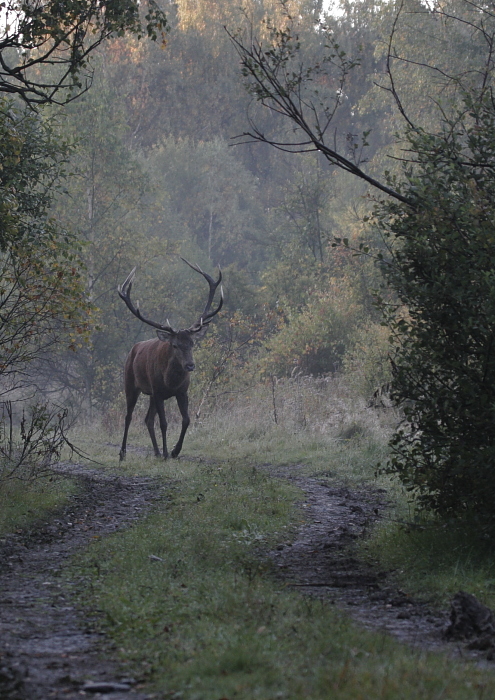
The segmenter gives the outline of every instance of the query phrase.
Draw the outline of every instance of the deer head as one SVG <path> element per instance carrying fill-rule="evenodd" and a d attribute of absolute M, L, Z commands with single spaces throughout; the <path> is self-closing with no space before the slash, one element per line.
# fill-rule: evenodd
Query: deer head
<path fill-rule="evenodd" d="M 145 317 L 140 310 L 138 300 L 135 305 L 131 300 L 130 295 L 135 276 L 136 268 L 132 270 L 122 285 L 118 287 L 118 293 L 132 313 L 143 322 L 155 328 L 159 339 L 170 343 L 175 352 L 176 359 L 180 361 L 186 371 L 194 371 L 194 363 L 192 357 L 192 349 L 195 341 L 202 339 L 206 333 L 209 324 L 216 314 L 221 310 L 224 300 L 223 289 L 221 285 L 222 275 L 219 267 L 219 277 L 216 281 L 197 265 L 189 262 L 185 259 L 181 258 L 186 264 L 205 278 L 209 286 L 209 295 L 203 311 L 196 322 L 187 329 L 174 329 L 167 320 L 167 324 L 161 324 Z M 220 300 L 216 309 L 211 312 L 211 308 L 217 288 L 220 284 Z"/>

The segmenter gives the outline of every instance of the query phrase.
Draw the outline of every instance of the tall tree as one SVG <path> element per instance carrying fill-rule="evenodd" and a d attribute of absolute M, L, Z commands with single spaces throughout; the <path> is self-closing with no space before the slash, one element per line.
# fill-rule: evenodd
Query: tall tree
<path fill-rule="evenodd" d="M 240 267 L 257 268 L 261 252 L 257 243 L 264 233 L 263 211 L 259 201 L 259 183 L 237 158 L 230 146 L 219 138 L 210 141 L 197 143 L 188 139 L 177 140 L 169 138 L 163 140 L 161 145 L 152 151 L 147 160 L 147 169 L 156 185 L 156 205 L 167 213 L 155 228 L 156 235 L 163 235 L 169 238 L 192 240 L 213 264 L 220 263 L 224 265 L 235 263 Z"/>
<path fill-rule="evenodd" d="M 69 165 L 72 173 L 67 193 L 58 197 L 55 213 L 59 221 L 67 228 L 74 231 L 83 245 L 83 255 L 85 266 L 86 296 L 95 309 L 98 321 L 90 336 L 90 343 L 76 353 L 63 354 L 46 368 L 46 386 L 56 386 L 75 402 L 92 412 L 95 407 L 107 404 L 120 390 L 121 363 L 129 344 L 128 337 L 137 333 L 123 305 L 116 295 L 116 289 L 134 266 L 141 266 L 141 285 L 150 288 L 159 256 L 172 249 L 166 238 L 153 237 L 151 231 L 155 218 L 163 217 L 165 212 L 154 209 L 152 186 L 140 163 L 126 145 L 128 131 L 120 101 L 104 71 L 100 71 L 93 90 L 66 109 L 62 130 L 66 138 L 77 144 L 72 153 Z"/>
<path fill-rule="evenodd" d="M 494 74 L 495 23 L 491 9 L 456 0 L 429 9 L 414 2 L 400 5 L 393 21 L 386 59 L 389 81 L 386 86 L 403 120 L 402 172 L 377 179 L 364 168 L 358 154 L 368 135 L 353 144 L 354 156 L 345 154 L 342 141 L 331 138 L 330 125 L 345 93 L 345 77 L 354 64 L 340 49 L 334 37 L 325 34 L 328 50 L 326 62 L 308 66 L 296 61 L 302 52 L 293 24 L 273 31 L 268 46 L 257 41 L 245 44 L 239 36 L 233 38 L 251 91 L 264 106 L 288 119 L 294 134 L 270 136 L 253 124 L 245 136 L 291 152 L 318 150 L 334 165 L 359 178 L 390 198 L 377 206 L 375 222 L 390 254 L 376 253 L 389 289 L 396 293 L 400 303 L 387 307 L 387 321 L 395 336 L 392 396 L 404 406 L 406 422 L 399 427 L 390 442 L 393 453 L 388 466 L 418 498 L 419 504 L 444 516 L 474 515 L 487 527 L 494 529 L 493 501 L 495 496 L 494 388 L 495 384 L 495 291 L 493 271 L 495 263 L 494 200 L 495 143 Z M 406 9 L 410 29 L 429 27 L 434 35 L 448 27 L 454 29 L 467 53 L 446 70 L 440 43 L 438 60 L 420 59 L 415 51 L 409 56 L 396 50 L 394 39 Z M 393 69 L 397 63 L 413 71 L 420 70 L 438 78 L 431 83 L 437 109 L 435 118 L 422 119 L 402 98 L 401 83 Z M 341 82 L 340 92 L 326 103 L 319 84 L 332 79 L 334 69 Z M 439 84 L 447 98 L 439 102 Z M 419 43 L 415 37 L 411 42 L 415 50 Z"/>
<path fill-rule="evenodd" d="M 53 122 L 44 122 L 41 116 L 41 105 L 69 102 L 88 88 L 92 77 L 90 59 L 96 48 L 109 37 L 130 32 L 140 36 L 144 33 L 156 40 L 167 29 L 165 16 L 152 0 L 143 8 L 134 0 L 82 1 L 68 3 L 57 0 L 23 3 L 8 1 L 2 4 L 2 26 L 0 30 L 0 94 L 13 96 L 11 100 L 2 96 L 0 104 L 0 147 L 3 157 L 0 169 L 0 243 L 2 271 L 0 333 L 2 348 L 2 372 L 13 376 L 26 368 L 28 361 L 43 355 L 43 350 L 53 344 L 53 331 L 58 328 L 83 330 L 79 325 L 81 315 L 88 309 L 81 285 L 79 247 L 73 236 L 53 220 L 50 209 L 56 190 L 60 188 L 69 147 L 55 136 Z M 16 106 L 20 99 L 29 107 L 22 110 Z"/>
<path fill-rule="evenodd" d="M 80 246 L 72 234 L 57 224 L 51 216 L 51 205 L 68 155 L 67 146 L 60 142 L 52 126 L 33 113 L 26 114 L 4 98 L 0 104 L 0 121 L 4 158 L 0 172 L 1 241 L 0 264 L 0 345 L 2 349 L 0 365 L 0 375 L 10 379 L 1 385 L 4 392 L 17 383 L 19 379 L 26 380 L 30 362 L 44 355 L 60 342 L 72 348 L 88 333 L 90 311 L 85 300 Z"/>

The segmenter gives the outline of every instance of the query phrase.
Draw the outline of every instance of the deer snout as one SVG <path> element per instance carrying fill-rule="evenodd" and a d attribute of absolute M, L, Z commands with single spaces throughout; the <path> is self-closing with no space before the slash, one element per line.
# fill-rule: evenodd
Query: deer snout
<path fill-rule="evenodd" d="M 194 371 L 195 367 L 195 364 L 192 362 L 188 362 L 187 364 L 186 362 L 185 369 L 186 371 L 190 372 Z"/>

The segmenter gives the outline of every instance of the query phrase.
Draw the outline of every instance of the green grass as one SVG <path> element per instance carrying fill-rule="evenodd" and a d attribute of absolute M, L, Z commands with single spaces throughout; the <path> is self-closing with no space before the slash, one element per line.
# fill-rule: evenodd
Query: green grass
<path fill-rule="evenodd" d="M 394 572 L 394 578 L 405 591 L 419 597 L 432 600 L 440 605 L 446 605 L 455 593 L 461 590 L 471 593 L 490 608 L 495 608 L 495 566 L 493 538 L 485 539 L 477 528 L 464 522 L 458 523 L 438 523 L 431 519 L 425 518 L 422 524 L 407 526 L 388 520 L 376 529 L 371 539 L 363 545 L 362 550 L 364 554 L 380 561 L 380 565 Z"/>
<path fill-rule="evenodd" d="M 322 476 L 327 482 L 360 487 L 385 486 L 398 507 L 362 547 L 362 556 L 378 560 L 381 568 L 394 569 L 398 584 L 407 591 L 443 603 L 461 587 L 494 607 L 492 545 L 459 528 L 431 526 L 408 532 L 392 520 L 407 517 L 407 500 L 399 487 L 386 478 L 374 479 L 375 464 L 386 457 L 386 440 L 394 416 L 372 410 L 348 395 L 338 382 L 296 381 L 277 384 L 277 423 L 269 388 L 260 388 L 219 405 L 193 424 L 186 438 L 181 459 L 164 462 L 151 456 L 149 438 L 142 424 L 145 408 L 139 409 L 131 429 L 126 463 L 118 464 L 122 415 L 103 434 L 99 426 L 80 434 L 76 442 L 107 468 L 130 474 L 160 474 L 170 483 L 164 508 L 126 532 L 91 544 L 85 555 L 74 563 L 73 576 L 79 581 L 82 569 L 88 585 L 83 605 L 101 611 L 100 617 L 129 673 L 142 680 L 161 698 L 192 700 L 306 698 L 313 700 L 483 698 L 495 697 L 495 675 L 488 670 L 448 659 L 445 655 L 413 651 L 385 635 L 369 632 L 354 626 L 340 609 L 295 593 L 288 585 L 276 580 L 263 552 L 290 539 L 302 516 L 293 504 L 302 495 L 287 481 L 270 477 L 270 469 L 288 465 L 293 473 Z M 175 405 L 170 401 L 170 447 L 179 431 Z"/>
<path fill-rule="evenodd" d="M 219 700 L 223 698 L 274 700 L 329 699 L 489 698 L 495 695 L 495 676 L 489 672 L 437 655 L 413 651 L 382 634 L 368 632 L 353 625 L 343 612 L 329 605 L 297 594 L 274 578 L 262 551 L 290 539 L 292 530 L 303 517 L 292 505 L 301 494 L 285 480 L 271 478 L 267 472 L 233 459 L 229 462 L 158 462 L 164 477 L 172 480 L 162 509 L 128 531 L 91 544 L 85 554 L 75 562 L 71 574 L 78 580 L 82 573 L 88 583 L 84 604 L 99 611 L 105 628 L 115 642 L 119 657 L 129 673 L 146 682 L 158 698 L 181 698 L 185 700 Z M 131 472 L 146 471 L 156 461 L 132 458 L 126 466 Z M 337 469 L 333 455 L 327 455 L 327 467 Z"/>
<path fill-rule="evenodd" d="M 50 512 L 64 504 L 76 488 L 74 482 L 69 479 L 58 477 L 51 480 L 46 478 L 30 482 L 15 480 L 0 482 L 0 535 L 17 532 L 37 521 L 46 517 Z"/>

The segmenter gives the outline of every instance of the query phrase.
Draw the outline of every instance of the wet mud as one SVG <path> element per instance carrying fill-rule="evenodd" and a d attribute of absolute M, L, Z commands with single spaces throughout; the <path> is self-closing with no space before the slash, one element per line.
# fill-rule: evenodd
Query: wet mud
<path fill-rule="evenodd" d="M 357 556 L 356 545 L 383 516 L 389 504 L 386 492 L 379 489 L 357 490 L 341 486 L 332 486 L 319 479 L 298 476 L 293 468 L 285 471 L 278 469 L 274 475 L 290 480 L 305 492 L 305 499 L 300 506 L 305 515 L 305 522 L 292 542 L 282 545 L 269 554 L 276 568 L 277 576 L 290 586 L 304 594 L 321 598 L 344 609 L 355 621 L 369 629 L 383 631 L 412 646 L 430 650 L 451 649 L 445 638 L 445 632 L 449 624 L 449 611 L 438 611 L 426 603 L 415 600 L 398 588 L 389 572 L 380 569 L 379 565 L 367 562 Z"/>
<path fill-rule="evenodd" d="M 380 489 L 359 490 L 330 484 L 321 479 L 299 476 L 294 467 L 269 471 L 276 477 L 289 479 L 305 492 L 305 500 L 299 504 L 306 519 L 293 540 L 269 553 L 279 579 L 301 593 L 322 599 L 339 607 L 358 623 L 368 629 L 392 635 L 400 641 L 420 650 L 443 651 L 458 657 L 478 660 L 482 663 L 493 662 L 495 642 L 495 635 L 489 640 L 491 619 L 485 609 L 464 606 L 461 614 L 470 619 L 463 631 L 472 630 L 474 635 L 454 632 L 453 618 L 461 618 L 455 598 L 451 609 L 440 610 L 433 605 L 413 598 L 400 589 L 394 581 L 393 573 L 381 569 L 378 563 L 367 562 L 358 556 L 356 545 L 386 513 L 389 503 L 386 492 Z M 476 631 L 476 618 L 481 616 L 485 622 L 478 635 Z"/>
<path fill-rule="evenodd" d="M 164 483 L 151 478 L 136 478 L 105 474 L 79 465 L 60 465 L 60 470 L 79 480 L 81 488 L 52 518 L 27 530 L 0 539 L 0 700 L 73 700 L 88 697 L 112 700 L 147 700 L 143 679 L 126 677 L 111 658 L 113 651 L 107 638 L 99 634 L 93 620 L 85 618 L 75 602 L 75 593 L 89 585 L 77 572 L 71 580 L 68 558 L 94 539 L 130 526 L 162 499 Z M 364 627 L 392 635 L 402 642 L 419 649 L 438 650 L 489 663 L 495 654 L 495 620 L 488 609 L 479 609 L 470 597 L 457 599 L 455 611 L 458 626 L 454 627 L 448 610 L 440 611 L 427 603 L 413 599 L 397 587 L 390 572 L 381 570 L 378 564 L 364 561 L 357 554 L 356 543 L 368 533 L 387 510 L 387 493 L 378 489 L 359 490 L 330 484 L 321 478 L 299 476 L 297 467 L 268 469 L 273 477 L 289 479 L 303 490 L 306 498 L 299 505 L 305 520 L 294 537 L 271 552 L 262 554 L 271 558 L 278 579 L 305 595 L 315 596 L 335 605 Z M 481 630 L 474 642 L 466 638 L 465 630 L 474 626 Z M 468 618 L 472 607 L 475 615 Z"/>
<path fill-rule="evenodd" d="M 147 695 L 139 689 L 139 679 L 125 678 L 109 659 L 108 641 L 98 634 L 92 620 L 85 619 L 75 605 L 73 591 L 84 586 L 84 580 L 70 580 L 70 571 L 67 567 L 68 558 L 92 540 L 129 526 L 147 512 L 160 497 L 161 483 L 149 478 L 128 478 L 105 474 L 75 465 L 61 465 L 60 469 L 80 481 L 81 490 L 70 498 L 70 502 L 47 522 L 38 524 L 16 535 L 0 538 L 0 699 L 5 700 L 73 700 L 87 697 L 117 700 L 145 700 Z"/>

